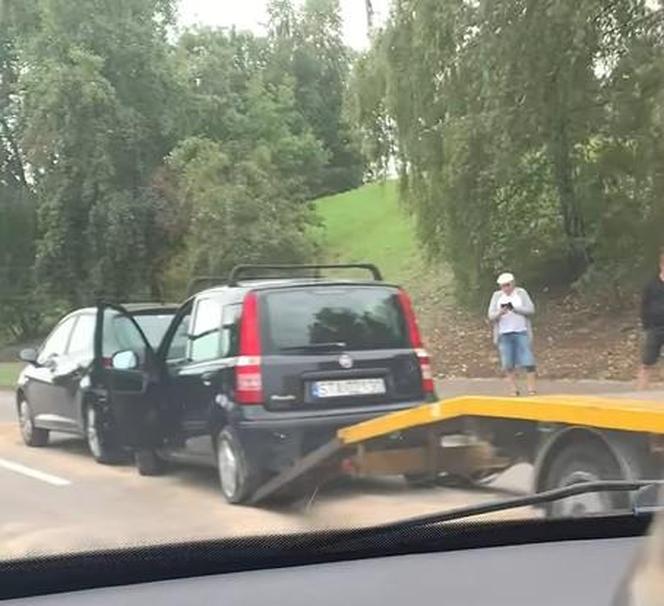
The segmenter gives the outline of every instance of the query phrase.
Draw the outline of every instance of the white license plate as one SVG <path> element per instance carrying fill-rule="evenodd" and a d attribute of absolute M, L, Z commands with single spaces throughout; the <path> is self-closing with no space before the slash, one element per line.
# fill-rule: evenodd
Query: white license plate
<path fill-rule="evenodd" d="M 314 397 L 321 398 L 328 398 L 367 395 L 378 395 L 387 393 L 384 379 L 380 378 L 374 379 L 356 379 L 332 381 L 318 381 L 313 383 L 312 390 Z"/>

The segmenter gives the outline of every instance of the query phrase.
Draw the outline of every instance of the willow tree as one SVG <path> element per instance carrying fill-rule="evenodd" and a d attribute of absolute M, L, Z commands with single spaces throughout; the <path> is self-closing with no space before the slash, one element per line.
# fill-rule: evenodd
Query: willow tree
<path fill-rule="evenodd" d="M 388 24 L 374 39 L 372 50 L 355 65 L 357 111 L 364 134 L 375 141 L 365 147 L 381 154 L 394 152 L 401 169 L 402 192 L 418 219 L 420 237 L 431 254 L 450 259 L 464 294 L 480 293 L 496 270 L 507 265 L 533 280 L 570 282 L 616 263 L 607 258 L 607 242 L 616 236 L 606 229 L 606 218 L 630 200 L 633 217 L 655 216 L 657 211 L 644 206 L 659 169 L 654 150 L 639 169 L 627 160 L 634 145 L 642 149 L 647 128 L 656 129 L 662 88 L 659 70 L 662 41 L 658 11 L 653 11 L 645 0 L 618 0 L 609 4 L 599 0 L 538 2 L 531 0 L 396 0 Z M 632 248 L 640 244 L 648 224 L 636 219 L 628 223 Z M 635 106 L 642 106 L 638 127 L 629 132 L 617 128 Z M 630 167 L 610 177 L 605 169 L 612 153 Z M 631 56 L 646 59 L 638 71 Z M 623 264 L 633 266 L 634 256 Z"/>

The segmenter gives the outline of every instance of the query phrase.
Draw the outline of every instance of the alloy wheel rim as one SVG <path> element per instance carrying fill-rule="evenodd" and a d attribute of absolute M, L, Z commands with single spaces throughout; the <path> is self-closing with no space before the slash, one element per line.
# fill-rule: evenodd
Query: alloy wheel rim
<path fill-rule="evenodd" d="M 19 409 L 19 421 L 20 429 L 23 437 L 27 442 L 31 439 L 33 431 L 33 426 L 28 405 L 24 399 L 20 404 Z"/>
<path fill-rule="evenodd" d="M 94 457 L 99 457 L 100 455 L 101 449 L 98 430 L 97 429 L 96 413 L 93 407 L 89 407 L 87 410 L 86 434 L 88 445 Z"/>
<path fill-rule="evenodd" d="M 230 444 L 226 441 L 223 441 L 219 449 L 219 453 L 218 457 L 220 478 L 223 492 L 227 497 L 232 498 L 235 494 L 237 490 L 237 459 Z"/>

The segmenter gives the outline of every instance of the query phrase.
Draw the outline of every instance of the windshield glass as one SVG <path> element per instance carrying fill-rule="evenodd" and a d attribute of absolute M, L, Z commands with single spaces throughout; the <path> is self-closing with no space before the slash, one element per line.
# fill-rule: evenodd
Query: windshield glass
<path fill-rule="evenodd" d="M 159 345 L 172 321 L 174 313 L 158 313 L 156 314 L 134 314 L 134 319 L 141 329 L 152 348 L 156 349 Z M 116 328 L 123 330 L 119 326 L 122 322 L 121 318 L 115 319 Z"/>
<path fill-rule="evenodd" d="M 377 288 L 347 287 L 335 287 L 269 293 L 261 297 L 266 309 L 264 317 L 264 333 L 268 342 L 266 353 L 275 353 L 331 344 L 336 344 L 343 349 L 350 350 L 397 349 L 409 346 L 405 324 L 396 293 Z"/>
<path fill-rule="evenodd" d="M 142 337 L 131 318 L 114 312 L 105 314 L 107 318 L 104 332 L 103 355 L 108 358 L 119 351 L 130 350 L 137 352 L 143 352 L 145 345 Z M 138 313 L 133 315 L 133 319 L 140 328 L 151 347 L 156 350 L 164 336 L 175 314 L 161 312 L 152 314 Z"/>
<path fill-rule="evenodd" d="M 652 481 L 664 474 L 664 0 L 0 0 L 0 559 L 143 544 L 364 527 L 545 493 L 552 496 L 505 509 L 490 506 L 482 520 L 603 516 L 632 509 L 640 486 L 601 482 Z"/>

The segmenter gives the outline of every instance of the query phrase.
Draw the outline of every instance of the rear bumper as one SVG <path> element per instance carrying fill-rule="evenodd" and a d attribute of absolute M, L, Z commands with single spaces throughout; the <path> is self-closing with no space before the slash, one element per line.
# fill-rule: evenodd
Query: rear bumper
<path fill-rule="evenodd" d="M 236 426 L 244 432 L 253 430 L 264 431 L 287 431 L 313 429 L 311 430 L 323 429 L 332 431 L 386 414 L 412 408 L 421 405 L 422 400 L 410 402 L 401 402 L 393 404 L 355 408 L 348 410 L 339 409 L 319 411 L 273 412 L 267 411 L 262 407 L 245 407 L 242 411 L 242 415 L 235 420 Z"/>
<path fill-rule="evenodd" d="M 261 407 L 244 407 L 242 411 L 234 411 L 240 415 L 230 419 L 230 423 L 235 426 L 248 456 L 253 458 L 257 465 L 270 472 L 277 473 L 291 467 L 302 457 L 333 439 L 338 429 L 390 413 L 408 409 L 421 405 L 422 401 L 412 401 L 386 405 L 340 410 L 285 412 L 270 412 Z"/>

